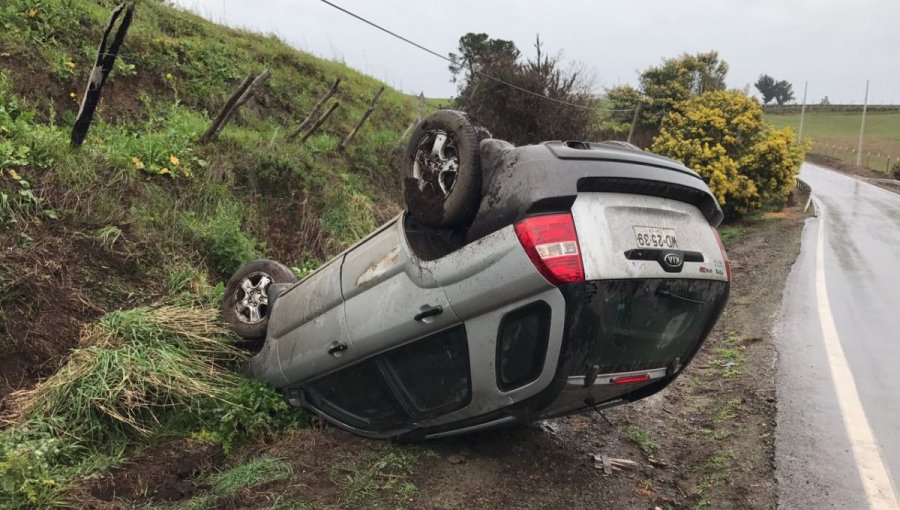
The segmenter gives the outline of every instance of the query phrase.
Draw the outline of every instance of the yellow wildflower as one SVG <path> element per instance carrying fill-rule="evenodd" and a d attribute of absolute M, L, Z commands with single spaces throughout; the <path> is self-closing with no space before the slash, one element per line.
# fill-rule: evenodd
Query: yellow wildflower
<path fill-rule="evenodd" d="M 8 169 L 8 173 L 12 179 L 17 181 L 21 180 L 21 176 L 17 173 L 15 169 Z"/>
<path fill-rule="evenodd" d="M 76 66 L 76 64 L 75 63 L 71 61 L 67 61 L 64 65 L 70 69 L 74 69 Z"/>
<path fill-rule="evenodd" d="M 159 175 L 171 175 L 171 173 L 169 169 L 165 167 L 162 167 L 158 172 Z"/>
<path fill-rule="evenodd" d="M 132 157 L 132 161 L 135 168 L 141 170 L 139 169 L 144 169 L 145 167 L 144 163 L 139 158 L 135 156 L 136 157 Z"/>
<path fill-rule="evenodd" d="M 170 159 L 169 157 L 170 162 L 173 166 L 177 166 L 180 164 L 180 160 L 174 155 L 170 155 Z"/>
<path fill-rule="evenodd" d="M 29 18 L 30 17 L 34 17 L 38 14 L 38 10 L 34 8 L 33 8 L 28 11 Z"/>
<path fill-rule="evenodd" d="M 172 74 L 170 73 L 166 73 L 165 78 L 168 80 L 173 80 L 174 78 Z"/>

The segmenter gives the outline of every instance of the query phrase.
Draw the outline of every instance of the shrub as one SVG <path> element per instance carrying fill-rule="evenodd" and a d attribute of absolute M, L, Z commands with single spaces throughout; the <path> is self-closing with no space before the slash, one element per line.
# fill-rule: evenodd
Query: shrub
<path fill-rule="evenodd" d="M 892 175 L 894 179 L 900 180 L 900 162 L 895 162 L 893 166 L 892 167 Z"/>
<path fill-rule="evenodd" d="M 794 133 L 790 128 L 776 129 L 762 121 L 762 109 L 756 100 L 736 91 L 712 91 L 681 102 L 663 120 L 660 133 L 654 140 L 651 148 L 654 152 L 680 160 L 698 172 L 709 185 L 728 217 L 739 217 L 765 205 L 778 206 L 783 204 L 793 187 L 807 148 L 805 144 L 797 143 Z"/>

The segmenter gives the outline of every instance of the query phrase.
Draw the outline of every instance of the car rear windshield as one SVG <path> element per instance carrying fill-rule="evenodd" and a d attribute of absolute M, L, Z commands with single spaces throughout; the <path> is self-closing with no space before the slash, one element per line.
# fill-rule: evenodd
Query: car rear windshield
<path fill-rule="evenodd" d="M 601 374 L 667 367 L 677 359 L 684 363 L 709 332 L 724 304 L 727 284 L 721 281 L 664 279 L 592 281 L 588 301 L 576 334 L 587 335 L 589 352 L 582 367 L 585 373 L 593 366 L 599 366 Z"/>

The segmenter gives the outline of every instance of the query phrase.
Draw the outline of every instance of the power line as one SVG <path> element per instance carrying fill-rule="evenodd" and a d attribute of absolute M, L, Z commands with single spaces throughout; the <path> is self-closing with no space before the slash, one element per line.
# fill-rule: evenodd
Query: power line
<path fill-rule="evenodd" d="M 607 109 L 591 107 L 554 98 L 539 93 L 516 85 L 501 79 L 473 69 L 470 71 L 484 78 L 549 101 L 568 106 L 582 109 L 603 112 L 628 112 L 635 111 L 636 108 L 620 109 Z M 436 57 L 455 65 L 460 65 L 456 61 L 411 40 L 354 13 L 327 0 L 319 0 L 322 2 L 348 15 L 373 27 L 423 51 Z"/>

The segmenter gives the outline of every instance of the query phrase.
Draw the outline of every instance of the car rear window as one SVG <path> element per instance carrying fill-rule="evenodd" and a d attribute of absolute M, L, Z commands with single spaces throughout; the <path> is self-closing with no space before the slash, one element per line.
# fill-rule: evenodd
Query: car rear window
<path fill-rule="evenodd" d="M 586 306 L 576 334 L 585 335 L 592 340 L 589 344 L 590 351 L 582 367 L 583 372 L 598 365 L 601 373 L 613 373 L 655 368 L 669 367 L 677 357 L 683 363 L 707 334 L 722 308 L 727 287 L 726 282 L 706 280 L 656 279 L 634 279 L 591 282 L 594 287 L 588 294 L 592 296 Z"/>

